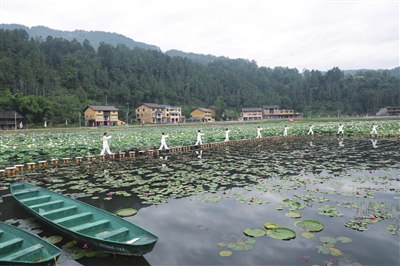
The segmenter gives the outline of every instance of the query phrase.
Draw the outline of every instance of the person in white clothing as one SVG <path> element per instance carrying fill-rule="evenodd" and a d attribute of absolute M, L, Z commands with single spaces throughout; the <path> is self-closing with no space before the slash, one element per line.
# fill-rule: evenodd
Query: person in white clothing
<path fill-rule="evenodd" d="M 344 130 L 343 129 L 344 125 L 343 124 L 339 124 L 338 130 L 337 134 L 341 134 L 339 133 L 344 134 Z"/>
<path fill-rule="evenodd" d="M 284 128 L 284 131 L 283 136 L 287 136 L 287 132 L 288 128 L 286 125 Z"/>
<path fill-rule="evenodd" d="M 195 145 L 202 145 L 202 136 L 205 134 L 201 133 L 201 130 L 198 130 L 197 137 L 197 143 L 196 141 Z"/>
<path fill-rule="evenodd" d="M 104 154 L 106 150 L 108 154 L 112 154 L 110 150 L 109 145 L 108 143 L 110 138 L 111 138 L 111 136 L 107 136 L 107 133 L 104 133 L 104 135 L 102 139 L 103 141 L 103 148 L 100 154 L 100 155 L 104 155 Z"/>
<path fill-rule="evenodd" d="M 377 131 L 378 125 L 373 124 L 372 126 L 372 130 L 370 134 L 378 134 Z"/>
<path fill-rule="evenodd" d="M 257 132 L 257 138 L 261 138 L 261 130 L 263 130 L 263 128 L 262 128 L 259 126 L 258 125 Z"/>
<path fill-rule="evenodd" d="M 166 138 L 170 136 L 163 134 L 165 133 L 162 133 L 161 140 L 161 145 L 159 149 L 160 150 L 164 149 L 162 148 L 169 149 L 166 143 Z"/>
<path fill-rule="evenodd" d="M 226 136 L 224 141 L 226 142 L 229 141 L 229 134 L 230 130 L 227 128 L 225 132 Z"/>
<path fill-rule="evenodd" d="M 377 144 L 377 140 L 375 139 L 376 140 L 370 139 L 373 147 L 374 149 L 378 147 Z"/>
<path fill-rule="evenodd" d="M 314 134 L 313 129 L 314 126 L 312 125 L 310 125 L 309 130 L 307 134 L 308 135 L 309 134 L 313 135 Z"/>
<path fill-rule="evenodd" d="M 339 143 L 338 141 L 339 147 L 344 147 L 345 145 L 343 143 L 343 139 L 338 138 Z"/>

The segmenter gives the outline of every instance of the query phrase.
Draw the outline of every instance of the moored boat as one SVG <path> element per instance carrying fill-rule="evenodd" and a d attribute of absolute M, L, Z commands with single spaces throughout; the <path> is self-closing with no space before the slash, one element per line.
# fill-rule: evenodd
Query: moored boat
<path fill-rule="evenodd" d="M 61 250 L 57 247 L 36 235 L 30 233 L 26 231 L 0 221 L 0 265 L 10 265 L 17 266 L 15 265 L 50 266 L 55 265 L 57 260 L 61 253 Z"/>
<path fill-rule="evenodd" d="M 93 206 L 58 193 L 24 182 L 17 182 L 10 185 L 12 195 L 21 206 L 44 223 L 58 231 L 81 243 L 86 245 L 91 248 L 115 254 L 134 256 L 140 256 L 152 251 L 158 239 L 157 236 L 134 224 L 122 218 Z"/>

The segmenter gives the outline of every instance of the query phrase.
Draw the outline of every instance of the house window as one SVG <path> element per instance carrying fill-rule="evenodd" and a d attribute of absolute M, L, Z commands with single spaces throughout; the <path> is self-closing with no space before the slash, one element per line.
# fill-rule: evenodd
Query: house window
<path fill-rule="evenodd" d="M 102 119 L 104 117 L 101 115 L 97 115 L 96 118 L 98 119 Z"/>
<path fill-rule="evenodd" d="M 116 119 L 117 119 L 117 116 L 116 115 L 112 115 L 111 118 Z"/>
<path fill-rule="evenodd" d="M 143 110 L 144 111 L 145 111 L 144 107 Z"/>

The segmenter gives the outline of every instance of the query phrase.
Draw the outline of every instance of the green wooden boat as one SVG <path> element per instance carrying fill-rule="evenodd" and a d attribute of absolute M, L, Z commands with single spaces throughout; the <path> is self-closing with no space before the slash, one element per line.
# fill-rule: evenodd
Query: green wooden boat
<path fill-rule="evenodd" d="M 90 205 L 61 194 L 23 182 L 11 183 L 11 193 L 20 205 L 33 215 L 49 226 L 88 247 L 115 254 L 134 256 L 140 256 L 152 251 L 158 239 L 158 237 L 142 228 L 126 220 L 115 215 Z"/>
<path fill-rule="evenodd" d="M 57 247 L 38 236 L 3 222 L 0 222 L 0 265 L 11 265 L 15 266 L 18 265 L 47 266 L 55 265 L 57 260 L 61 253 L 61 250 Z"/>

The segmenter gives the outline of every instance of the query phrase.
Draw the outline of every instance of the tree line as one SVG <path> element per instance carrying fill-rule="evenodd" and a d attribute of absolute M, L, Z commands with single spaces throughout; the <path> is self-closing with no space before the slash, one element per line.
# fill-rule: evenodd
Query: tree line
<path fill-rule="evenodd" d="M 339 109 L 341 114 L 364 114 L 388 106 L 400 105 L 399 79 L 393 76 L 387 71 L 360 71 L 353 75 L 346 75 L 337 66 L 324 73 L 318 70 L 305 70 L 301 74 L 296 68 L 278 67 L 259 67 L 255 61 L 218 57 L 206 64 L 199 63 L 182 56 L 170 56 L 158 50 L 138 48 L 131 49 L 122 44 L 115 46 L 101 42 L 96 50 L 86 38 L 81 44 L 75 39 L 69 40 L 47 36 L 45 40 L 39 37 L 30 37 L 24 29 L 9 30 L 0 29 L 1 40 L 0 47 L 0 110 L 15 110 L 26 118 L 29 123 L 41 123 L 45 120 L 63 124 L 66 119 L 72 123 L 78 122 L 79 114 L 88 105 L 113 105 L 120 110 L 121 119 L 124 119 L 129 104 L 131 110 L 145 102 L 174 105 L 182 107 L 184 115 L 188 117 L 194 108 L 215 105 L 219 109 L 223 108 L 230 117 L 237 117 L 243 107 L 261 107 L 265 105 L 279 105 L 281 109 L 293 109 L 297 112 L 304 113 L 323 114 L 336 113 Z"/>

